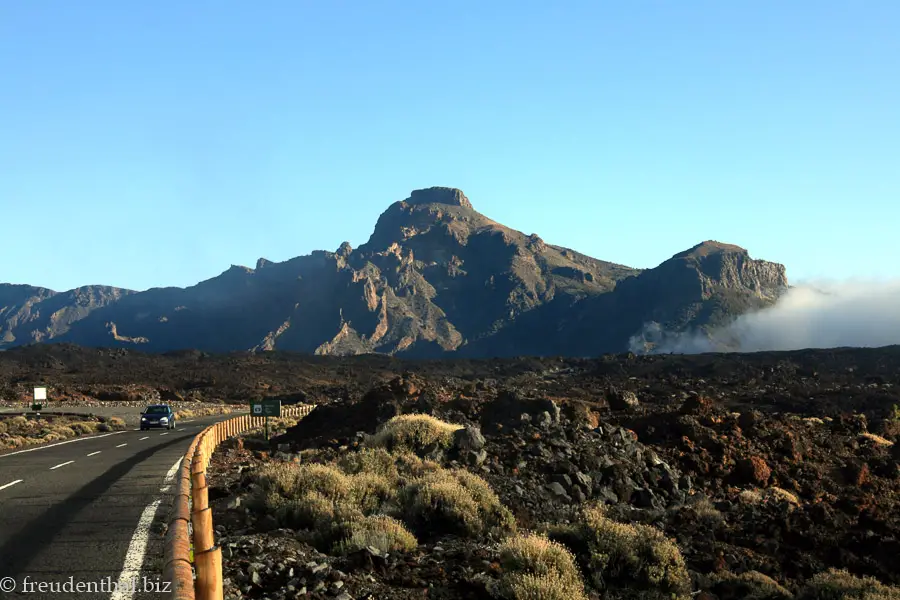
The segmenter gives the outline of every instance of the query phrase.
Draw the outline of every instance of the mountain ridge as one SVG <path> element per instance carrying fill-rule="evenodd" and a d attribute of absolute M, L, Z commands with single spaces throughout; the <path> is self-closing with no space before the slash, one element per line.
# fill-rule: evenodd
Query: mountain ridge
<path fill-rule="evenodd" d="M 85 286 L 64 292 L 24 285 L 0 284 L 0 348 L 53 341 L 105 347 L 136 347 L 153 353 L 192 348 L 211 352 L 288 350 L 319 354 L 401 354 L 414 357 L 576 354 L 626 350 L 628 340 L 650 321 L 675 329 L 713 327 L 737 315 L 771 305 L 787 285 L 784 265 L 754 259 L 741 247 L 708 239 L 650 269 L 637 269 L 589 256 L 503 225 L 476 211 L 467 196 L 457 188 L 435 187 L 413 191 L 408 198 L 390 204 L 379 217 L 368 240 L 355 249 L 345 241 L 334 251 L 318 250 L 280 262 L 259 258 L 254 268 L 236 264 L 215 276 L 188 287 L 159 287 L 139 292 L 106 286 Z"/>

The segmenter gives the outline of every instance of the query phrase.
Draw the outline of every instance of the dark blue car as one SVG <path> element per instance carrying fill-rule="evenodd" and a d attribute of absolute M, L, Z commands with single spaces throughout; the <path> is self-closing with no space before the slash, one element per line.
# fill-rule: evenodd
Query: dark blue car
<path fill-rule="evenodd" d="M 158 428 L 175 429 L 176 419 L 174 411 L 167 405 L 150 405 L 141 413 L 140 420 L 140 429 L 144 430 L 152 428 Z"/>

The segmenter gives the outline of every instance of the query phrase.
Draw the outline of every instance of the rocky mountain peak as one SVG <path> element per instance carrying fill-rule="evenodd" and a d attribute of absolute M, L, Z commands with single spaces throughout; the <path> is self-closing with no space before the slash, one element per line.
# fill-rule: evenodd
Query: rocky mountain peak
<path fill-rule="evenodd" d="M 700 243 L 687 250 L 674 255 L 672 259 L 687 258 L 703 258 L 712 255 L 716 255 L 724 253 L 730 254 L 732 253 L 737 254 L 748 255 L 748 251 L 740 246 L 735 245 L 712 240 L 708 240 Z"/>
<path fill-rule="evenodd" d="M 473 207 L 468 199 L 460 189 L 448 187 L 432 187 L 412 191 L 410 197 L 404 201 L 410 205 L 435 204 L 444 204 L 472 209 Z"/>

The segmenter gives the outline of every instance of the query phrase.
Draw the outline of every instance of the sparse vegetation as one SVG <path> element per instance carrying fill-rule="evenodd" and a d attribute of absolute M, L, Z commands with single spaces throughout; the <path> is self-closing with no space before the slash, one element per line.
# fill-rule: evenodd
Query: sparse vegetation
<path fill-rule="evenodd" d="M 322 549 L 339 549 L 342 553 L 370 539 L 392 549 L 409 549 L 417 544 L 411 531 L 425 536 L 448 532 L 471 537 L 515 531 L 515 519 L 484 480 L 463 470 L 449 470 L 404 451 L 392 453 L 382 448 L 360 450 L 330 464 L 285 462 L 269 464 L 255 475 L 258 491 L 251 505 L 262 513 L 274 515 L 283 527 L 312 531 L 315 545 Z"/>
<path fill-rule="evenodd" d="M 92 434 L 101 431 L 108 431 L 125 429 L 125 423 L 120 419 L 113 417 L 102 423 L 100 418 L 93 421 L 89 420 L 85 417 L 56 416 L 35 418 L 29 418 L 19 415 L 14 417 L 0 418 L 0 449 L 14 449 L 34 445 L 63 441 L 79 436 Z"/>

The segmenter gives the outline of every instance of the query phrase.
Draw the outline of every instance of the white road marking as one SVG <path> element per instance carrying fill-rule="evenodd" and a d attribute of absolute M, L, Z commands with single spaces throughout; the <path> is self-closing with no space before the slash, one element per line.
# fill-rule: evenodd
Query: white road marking
<path fill-rule="evenodd" d="M 69 461 L 62 463 L 50 468 L 50 470 L 54 470 L 63 466 L 74 463 L 74 459 L 73 461 Z"/>
<path fill-rule="evenodd" d="M 169 432 L 164 432 L 166 433 L 159 434 L 162 435 L 168 435 Z"/>
<path fill-rule="evenodd" d="M 100 435 L 82 437 L 62 442 L 37 447 L 4 454 L 0 454 L 0 459 L 5 457 L 23 453 L 36 451 L 72 443 L 101 438 L 124 433 L 124 431 L 120 431 L 116 432 L 108 433 Z"/>
<path fill-rule="evenodd" d="M 7 484 L 0 486 L 0 490 L 2 490 L 11 487 L 16 484 L 21 482 L 24 481 L 20 479 L 11 482 Z"/>
<path fill-rule="evenodd" d="M 143 566 L 150 535 L 150 527 L 156 512 L 161 502 L 160 497 L 147 506 L 142 513 L 127 550 L 122 571 L 118 579 L 118 583 L 110 600 L 131 600 L 134 596 L 136 589 L 132 583 L 140 574 Z M 164 494 L 170 490 L 171 483 L 181 464 L 181 457 L 170 469 L 165 476 L 164 485 L 159 491 Z"/>
<path fill-rule="evenodd" d="M 96 451 L 86 455 L 89 457 L 100 453 L 102 451 Z"/>
<path fill-rule="evenodd" d="M 124 444 L 117 445 L 116 448 L 120 448 L 125 446 L 128 444 L 126 443 L 122 443 Z"/>
<path fill-rule="evenodd" d="M 147 437 L 140 438 L 139 441 L 143 441 L 144 440 L 149 439 L 149 436 L 145 436 Z"/>

